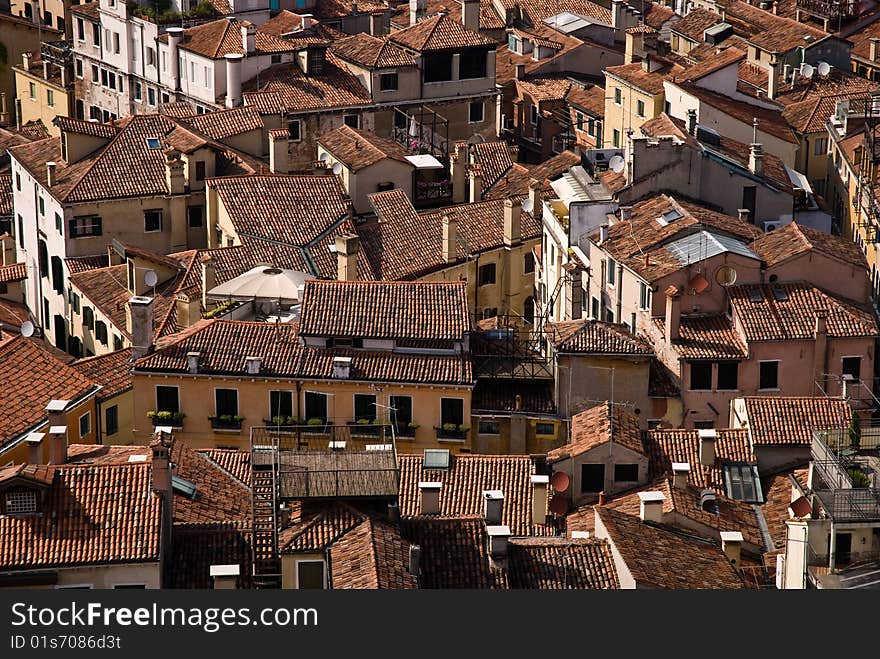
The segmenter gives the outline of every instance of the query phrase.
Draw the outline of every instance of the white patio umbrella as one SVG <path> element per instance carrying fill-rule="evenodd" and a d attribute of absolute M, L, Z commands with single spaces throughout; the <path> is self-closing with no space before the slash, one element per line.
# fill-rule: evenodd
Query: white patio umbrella
<path fill-rule="evenodd" d="M 275 268 L 270 266 L 260 265 L 208 291 L 207 296 L 215 298 L 228 298 L 240 300 L 250 300 L 257 299 L 278 300 L 284 303 L 294 304 L 299 303 L 302 289 L 306 280 L 315 279 L 312 275 L 298 271 Z"/>

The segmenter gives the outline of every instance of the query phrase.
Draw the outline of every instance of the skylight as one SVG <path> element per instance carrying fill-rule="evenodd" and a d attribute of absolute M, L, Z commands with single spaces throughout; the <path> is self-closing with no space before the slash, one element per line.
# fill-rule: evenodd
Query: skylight
<path fill-rule="evenodd" d="M 197 489 L 195 483 L 182 478 L 178 476 L 172 476 L 172 490 L 191 499 L 195 499 Z"/>
<path fill-rule="evenodd" d="M 758 303 L 763 302 L 764 299 L 761 290 L 758 288 L 753 288 L 749 290 L 749 298 L 751 302 Z"/>
<path fill-rule="evenodd" d="M 728 497 L 735 500 L 754 503 L 763 503 L 763 496 L 756 466 L 747 464 L 726 464 L 724 468 L 724 477 L 725 489 Z"/>
<path fill-rule="evenodd" d="M 787 290 L 781 286 L 777 285 L 773 285 L 771 288 L 774 298 L 778 301 L 788 301 L 789 297 Z"/>
<path fill-rule="evenodd" d="M 444 470 L 449 468 L 450 464 L 450 454 L 449 450 L 441 449 L 425 449 L 424 453 L 423 466 L 424 469 L 440 469 Z"/>
<path fill-rule="evenodd" d="M 155 137 L 146 137 L 145 140 L 148 148 L 152 150 L 158 149 L 162 146 L 159 138 Z"/>
<path fill-rule="evenodd" d="M 676 209 L 667 212 L 662 215 L 664 219 L 668 222 L 674 221 L 683 217 L 683 214 Z"/>

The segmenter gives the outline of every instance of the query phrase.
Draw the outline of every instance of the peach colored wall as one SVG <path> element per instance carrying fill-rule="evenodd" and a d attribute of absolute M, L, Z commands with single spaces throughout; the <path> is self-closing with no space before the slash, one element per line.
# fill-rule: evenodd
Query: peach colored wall
<path fill-rule="evenodd" d="M 780 282 L 806 280 L 817 287 L 842 297 L 861 302 L 868 302 L 868 278 L 865 269 L 855 267 L 838 260 L 813 252 L 809 252 L 772 267 L 766 271 L 765 282 L 771 275 L 777 275 Z"/>

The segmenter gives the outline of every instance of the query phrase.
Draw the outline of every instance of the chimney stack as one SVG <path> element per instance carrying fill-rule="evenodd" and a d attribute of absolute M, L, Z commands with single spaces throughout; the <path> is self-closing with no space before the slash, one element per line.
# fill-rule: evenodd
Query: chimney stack
<path fill-rule="evenodd" d="M 770 100 L 775 99 L 778 95 L 778 84 L 777 71 L 778 63 L 774 59 L 768 66 L 768 82 L 767 95 Z"/>
<path fill-rule="evenodd" d="M 360 244 L 359 237 L 355 234 L 338 235 L 335 239 L 335 249 L 337 257 L 337 279 L 341 281 L 353 281 L 357 279 L 357 260 Z"/>
<path fill-rule="evenodd" d="M 273 129 L 268 132 L 269 146 L 269 165 L 271 173 L 280 174 L 287 174 L 289 170 L 288 139 L 289 134 L 286 129 Z"/>
<path fill-rule="evenodd" d="M 663 504 L 665 500 L 665 495 L 659 491 L 638 492 L 640 503 L 640 519 L 644 522 L 661 523 L 663 514 Z"/>
<path fill-rule="evenodd" d="M 411 544 L 409 550 L 408 573 L 412 576 L 418 577 L 420 574 L 420 566 L 421 550 L 419 545 Z"/>
<path fill-rule="evenodd" d="M 543 201 L 542 186 L 540 182 L 535 179 L 531 179 L 529 187 L 529 199 L 532 205 L 531 214 L 536 221 L 540 221 L 543 213 Z"/>
<path fill-rule="evenodd" d="M 522 206 L 520 200 L 504 199 L 503 236 L 503 241 L 505 246 L 510 247 L 520 244 L 522 239 L 521 226 L 521 218 Z"/>
<path fill-rule="evenodd" d="M 176 294 L 175 300 L 178 325 L 183 328 L 189 327 L 201 319 L 200 303 L 199 298 L 190 296 L 184 293 Z"/>
<path fill-rule="evenodd" d="M 440 515 L 440 494 L 442 486 L 442 482 L 423 482 L 418 483 L 420 494 L 420 515 Z"/>
<path fill-rule="evenodd" d="M 243 55 L 236 53 L 229 53 L 224 56 L 226 61 L 226 97 L 225 102 L 226 108 L 233 108 L 238 106 L 241 102 L 241 84 L 242 74 L 241 70 L 242 66 Z"/>
<path fill-rule="evenodd" d="M 250 54 L 255 52 L 256 48 L 255 40 L 256 38 L 256 25 L 248 21 L 244 21 L 240 24 L 241 38 L 241 46 L 245 53 Z"/>
<path fill-rule="evenodd" d="M 599 227 L 599 244 L 602 244 L 608 240 L 609 228 L 608 224 L 604 224 Z"/>
<path fill-rule="evenodd" d="M 134 296 L 129 300 L 130 332 L 132 339 L 132 360 L 138 360 L 153 351 L 153 298 L 144 296 Z"/>
<path fill-rule="evenodd" d="M 66 411 L 70 402 L 67 400 L 53 399 L 48 404 L 45 410 L 48 416 L 49 432 L 49 457 L 48 464 L 65 464 L 67 457 L 68 441 Z"/>
<path fill-rule="evenodd" d="M 311 14 L 302 14 L 301 17 L 301 30 L 305 30 L 309 29 L 313 26 L 314 22 L 314 16 Z"/>
<path fill-rule="evenodd" d="M 483 490 L 484 506 L 484 514 L 486 526 L 500 525 L 502 520 L 502 515 L 504 499 L 504 493 L 500 490 Z"/>
<path fill-rule="evenodd" d="M 827 319 L 829 313 L 827 309 L 818 309 L 815 313 L 815 324 L 814 333 L 815 341 L 814 352 L 815 356 L 814 365 L 815 372 L 814 377 L 817 382 L 825 378 L 828 371 L 828 350 Z M 845 389 L 842 394 L 846 393 Z"/>
<path fill-rule="evenodd" d="M 687 109 L 687 130 L 690 135 L 694 136 L 696 135 L 697 119 L 697 114 L 696 109 Z"/>
<path fill-rule="evenodd" d="M 520 63 L 515 65 L 515 79 L 520 80 L 524 79 L 526 72 L 526 68 L 525 64 Z"/>
<path fill-rule="evenodd" d="M 190 374 L 196 374 L 199 372 L 199 368 L 200 352 L 196 351 L 187 352 L 187 369 Z"/>
<path fill-rule="evenodd" d="M 179 156 L 179 152 L 173 149 L 170 149 L 165 152 L 166 158 L 165 166 L 167 191 L 171 195 L 180 195 L 186 192 L 185 164 Z"/>
<path fill-rule="evenodd" d="M 237 582 L 240 575 L 240 566 L 237 564 L 229 564 L 227 565 L 211 565 L 209 569 L 214 586 L 214 590 L 224 590 L 228 589 L 232 590 L 237 589 Z"/>
<path fill-rule="evenodd" d="M 630 221 L 632 217 L 632 206 L 619 206 L 620 220 L 623 221 Z"/>
<path fill-rule="evenodd" d="M 533 500 L 532 501 L 532 520 L 534 525 L 542 525 L 546 522 L 547 504 L 547 494 L 549 482 L 549 476 L 545 475 L 532 475 L 531 478 Z"/>
<path fill-rule="evenodd" d="M 480 0 L 459 0 L 461 7 L 461 11 L 462 23 L 464 27 L 477 33 L 480 28 Z"/>
<path fill-rule="evenodd" d="M 6 92 L 0 92 L 0 125 L 7 126 L 9 123 L 9 114 L 7 104 L 7 97 Z"/>
<path fill-rule="evenodd" d="M 690 471 L 690 464 L 686 462 L 682 463 L 677 463 L 672 463 L 673 479 L 673 487 L 677 489 L 685 489 L 687 486 L 687 482 Z"/>
<path fill-rule="evenodd" d="M 25 71 L 29 71 L 31 62 L 33 55 L 31 52 L 22 52 L 22 67 Z"/>
<path fill-rule="evenodd" d="M 681 310 L 681 297 L 679 289 L 671 285 L 665 290 L 666 298 L 665 321 L 665 340 L 670 343 L 679 338 L 679 330 Z"/>
<path fill-rule="evenodd" d="M 44 464 L 44 441 L 45 433 L 37 432 L 31 432 L 26 438 L 25 440 L 28 447 L 28 463 L 38 465 Z"/>
<path fill-rule="evenodd" d="M 385 34 L 384 14 L 380 12 L 370 14 L 370 34 L 373 36 L 379 37 Z"/>
<path fill-rule="evenodd" d="M 494 560 L 501 560 L 507 558 L 508 548 L 508 544 L 511 534 L 510 526 L 504 525 L 489 525 L 486 529 L 488 539 L 489 551 L 490 557 Z"/>
<path fill-rule="evenodd" d="M 410 18 L 409 22 L 410 26 L 416 25 L 420 18 L 424 15 L 426 6 L 426 0 L 409 0 L 409 12 Z"/>
<path fill-rule="evenodd" d="M 750 222 L 749 217 L 750 213 L 749 209 L 743 209 L 741 208 L 737 210 L 738 214 L 738 219 L 743 222 Z"/>
<path fill-rule="evenodd" d="M 55 185 L 56 179 L 56 163 L 52 161 L 46 163 L 47 173 L 47 186 L 51 188 Z"/>
<path fill-rule="evenodd" d="M 783 83 L 787 85 L 790 81 L 792 66 L 786 63 L 783 67 Z"/>
<path fill-rule="evenodd" d="M 470 165 L 469 171 L 470 185 L 470 190 L 469 201 L 472 203 L 481 201 L 483 188 L 483 174 L 482 165 L 475 163 Z"/>
<path fill-rule="evenodd" d="M 762 145 L 758 143 L 753 143 L 750 145 L 749 158 L 749 170 L 757 176 L 763 176 L 763 158 Z"/>
<path fill-rule="evenodd" d="M 455 150 L 450 160 L 450 164 L 453 193 L 453 203 L 459 204 L 466 202 L 467 189 L 468 146 L 466 142 L 457 142 L 455 145 Z"/>
<path fill-rule="evenodd" d="M 722 549 L 728 559 L 735 568 L 739 569 L 740 565 L 742 544 L 744 540 L 742 533 L 738 531 L 733 532 L 721 532 Z"/>
<path fill-rule="evenodd" d="M 700 445 L 699 449 L 700 463 L 705 466 L 714 466 L 715 462 L 716 452 L 717 431 L 714 429 L 699 429 L 698 433 Z"/>
<path fill-rule="evenodd" d="M 178 48 L 183 36 L 184 31 L 182 27 L 169 27 L 166 29 L 168 48 L 169 74 L 169 86 L 174 90 L 180 89 L 179 59 Z"/>
<path fill-rule="evenodd" d="M 442 242 L 443 258 L 446 263 L 451 263 L 457 261 L 457 221 L 452 217 L 448 215 L 442 215 L 442 231 L 443 229 Z"/>
<path fill-rule="evenodd" d="M 167 549 L 166 543 L 170 543 L 173 514 L 173 497 L 172 480 L 171 447 L 172 443 L 171 436 L 163 432 L 156 432 L 150 446 L 152 452 L 151 475 L 151 487 L 152 491 L 159 494 L 162 500 L 162 537 L 163 549 Z"/>
<path fill-rule="evenodd" d="M 616 31 L 620 31 L 626 29 L 626 22 L 627 6 L 625 0 L 611 0 L 611 14 L 612 22 L 611 27 Z"/>
<path fill-rule="evenodd" d="M 213 260 L 210 256 L 206 255 L 201 259 L 202 289 L 202 305 L 207 311 L 208 305 L 208 298 L 206 294 L 216 286 L 216 275 L 215 264 Z"/>

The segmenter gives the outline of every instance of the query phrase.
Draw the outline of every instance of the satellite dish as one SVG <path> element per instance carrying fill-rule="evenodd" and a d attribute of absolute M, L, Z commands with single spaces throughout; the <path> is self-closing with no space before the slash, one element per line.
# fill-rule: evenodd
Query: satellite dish
<path fill-rule="evenodd" d="M 471 145 L 483 143 L 485 142 L 485 138 L 479 134 L 473 134 L 467 141 L 468 144 Z"/>
<path fill-rule="evenodd" d="M 827 76 L 831 70 L 831 65 L 824 61 L 818 63 L 817 70 L 818 74 L 823 77 Z"/>
<path fill-rule="evenodd" d="M 334 174 L 339 175 L 342 171 L 343 167 L 342 166 L 339 162 L 335 162 L 332 167 L 332 170 Z"/>
<path fill-rule="evenodd" d="M 815 72 L 815 68 L 812 65 L 804 64 L 801 72 L 804 77 L 808 78 L 812 78 Z"/>
<path fill-rule="evenodd" d="M 326 152 L 325 152 L 320 155 L 319 159 L 320 161 L 325 163 L 329 161 L 330 159 L 330 154 Z"/>
<path fill-rule="evenodd" d="M 715 274 L 715 279 L 717 283 L 723 287 L 727 287 L 731 286 L 736 282 L 737 276 L 737 272 L 732 266 L 724 265 L 717 270 Z"/>
<path fill-rule="evenodd" d="M 145 273 L 144 278 L 146 285 L 152 287 L 156 285 L 158 281 L 158 277 L 156 272 L 152 270 L 147 270 Z"/>
<path fill-rule="evenodd" d="M 625 164 L 624 158 L 619 155 L 615 155 L 609 162 L 609 169 L 616 173 L 619 173 L 623 171 Z"/>
<path fill-rule="evenodd" d="M 533 201 L 529 198 L 526 199 L 522 201 L 522 210 L 527 211 L 525 212 L 530 212 L 532 211 L 534 206 Z"/>
<path fill-rule="evenodd" d="M 555 491 L 560 492 L 565 492 L 568 488 L 570 484 L 570 478 L 566 472 L 560 471 L 554 473 L 551 479 L 551 483 Z"/>
<path fill-rule="evenodd" d="M 551 499 L 548 507 L 551 512 L 557 515 L 562 516 L 568 513 L 570 501 L 566 496 L 559 494 L 555 494 Z"/>
<path fill-rule="evenodd" d="M 33 336 L 34 332 L 35 332 L 35 328 L 34 324 L 30 321 L 26 321 L 22 323 L 20 330 L 21 335 L 27 338 Z"/>

